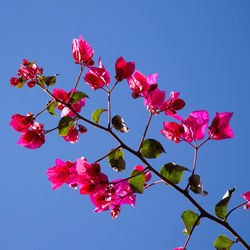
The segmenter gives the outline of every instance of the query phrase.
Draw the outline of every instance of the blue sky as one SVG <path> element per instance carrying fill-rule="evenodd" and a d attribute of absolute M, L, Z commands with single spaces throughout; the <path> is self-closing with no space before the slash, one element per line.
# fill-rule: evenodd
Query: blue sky
<path fill-rule="evenodd" d="M 44 67 L 44 74 L 50 75 L 60 73 L 56 88 L 71 89 L 77 77 L 79 66 L 74 64 L 71 48 L 72 38 L 78 38 L 80 33 L 91 45 L 95 52 L 95 62 L 101 56 L 104 65 L 113 77 L 115 60 L 120 56 L 136 63 L 136 69 L 147 75 L 157 72 L 159 88 L 166 91 L 167 95 L 172 91 L 179 91 L 187 106 L 179 113 L 185 117 L 192 111 L 207 109 L 211 120 L 216 112 L 234 112 L 231 124 L 235 135 L 234 139 L 208 143 L 198 153 L 197 172 L 202 178 L 205 190 L 209 193 L 206 197 L 193 196 L 210 212 L 228 189 L 236 186 L 236 191 L 230 203 L 229 209 L 244 201 L 240 194 L 250 190 L 249 178 L 250 172 L 248 155 L 250 146 L 249 128 L 250 118 L 249 108 L 250 22 L 250 1 L 212 1 L 130 1 L 63 1 L 59 2 L 46 0 L 42 2 L 32 1 L 5 1 L 1 6 L 1 43 L 3 92 L 1 100 L 2 112 L 2 146 L 0 232 L 1 250 L 52 250 L 84 249 L 88 250 L 107 249 L 124 249 L 169 250 L 184 244 L 186 236 L 181 232 L 184 226 L 180 216 L 187 209 L 197 210 L 172 188 L 160 185 L 150 188 L 142 195 L 137 195 L 136 207 L 124 206 L 118 218 L 114 220 L 105 212 L 97 214 L 92 212 L 94 208 L 89 199 L 66 186 L 53 191 L 45 173 L 48 168 L 53 166 L 56 158 L 73 161 L 83 155 L 91 162 L 99 158 L 116 145 L 115 141 L 97 129 L 88 126 L 88 133 L 82 136 L 77 144 L 71 145 L 55 134 L 47 134 L 45 146 L 37 150 L 30 150 L 15 144 L 20 136 L 8 125 L 12 114 L 38 113 L 50 98 L 38 89 L 17 89 L 9 85 L 9 78 L 14 76 L 23 58 L 36 61 L 38 65 Z M 133 100 L 125 80 L 115 90 L 112 99 L 112 114 L 122 115 L 131 131 L 120 137 L 134 148 L 138 144 L 147 120 L 148 114 L 141 100 Z M 168 162 L 175 162 L 191 169 L 193 160 L 193 149 L 185 144 L 176 144 L 168 140 L 159 133 L 163 122 L 170 119 L 163 114 L 153 119 L 147 138 L 154 138 L 161 142 L 167 153 L 150 162 L 159 170 L 162 165 Z M 203 220 L 195 230 L 187 249 L 213 249 L 213 242 L 218 235 L 224 234 L 233 239 L 223 228 L 207 220 Z M 79 89 L 91 96 L 81 114 L 89 118 L 94 109 L 107 107 L 106 96 L 100 91 L 93 92 L 81 79 Z M 230 223 L 249 244 L 249 211 L 240 209 L 228 218 Z M 134 166 L 141 163 L 126 151 L 127 170 L 121 174 L 112 171 L 106 159 L 101 162 L 102 169 L 111 179 L 124 178 L 128 176 Z M 45 124 L 47 130 L 51 128 L 59 122 L 55 118 L 44 113 L 40 116 L 38 121 Z M 189 175 L 185 174 L 180 186 L 184 187 Z M 231 249 L 243 249 L 240 244 L 235 244 Z"/>

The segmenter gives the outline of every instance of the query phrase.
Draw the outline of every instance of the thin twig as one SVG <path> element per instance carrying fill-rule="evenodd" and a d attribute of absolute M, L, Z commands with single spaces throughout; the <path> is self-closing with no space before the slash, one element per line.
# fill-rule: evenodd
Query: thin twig
<path fill-rule="evenodd" d="M 84 68 L 84 65 L 81 65 L 80 73 L 79 74 L 76 82 L 72 92 L 71 93 L 70 97 L 69 98 L 69 104 L 70 102 L 72 97 L 75 91 L 81 76 Z"/>
<path fill-rule="evenodd" d="M 245 202 L 235 207 L 228 212 L 225 218 L 225 221 L 227 221 L 228 216 L 235 210 L 244 205 L 248 203 L 248 201 Z"/>
<path fill-rule="evenodd" d="M 45 111 L 45 110 L 55 102 L 55 100 L 52 100 L 52 101 L 48 103 L 44 109 L 43 109 L 38 113 L 33 117 L 35 118 Z"/>
<path fill-rule="evenodd" d="M 98 162 L 104 159 L 112 153 L 122 147 L 121 146 L 120 144 L 119 146 L 118 146 L 110 151 L 110 152 L 105 155 L 99 159 L 94 162 Z"/>
<path fill-rule="evenodd" d="M 198 218 L 196 220 L 193 226 L 192 227 L 192 228 L 187 239 L 183 248 L 185 250 L 188 243 L 192 234 L 194 229 L 197 225 L 199 221 L 202 216 L 201 213 Z"/>
<path fill-rule="evenodd" d="M 153 115 L 151 110 L 150 109 L 150 114 L 146 127 L 143 135 L 138 148 L 137 152 L 139 152 L 142 144 L 146 135 L 148 129 L 152 116 Z"/>

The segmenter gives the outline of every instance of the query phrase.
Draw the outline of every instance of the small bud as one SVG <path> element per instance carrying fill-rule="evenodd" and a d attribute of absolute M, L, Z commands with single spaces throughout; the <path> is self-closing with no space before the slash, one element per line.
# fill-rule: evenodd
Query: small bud
<path fill-rule="evenodd" d="M 156 88 L 157 90 L 158 84 L 151 84 L 149 90 L 149 92 L 153 92 Z"/>
<path fill-rule="evenodd" d="M 132 97 L 133 99 L 137 99 L 140 95 L 138 93 L 134 92 L 132 92 Z"/>
<path fill-rule="evenodd" d="M 36 82 L 31 80 L 32 81 L 27 82 L 27 86 L 30 88 L 33 88 L 35 86 Z"/>
<path fill-rule="evenodd" d="M 83 134 L 87 132 L 87 128 L 86 127 L 82 125 L 78 125 L 79 129 L 79 131 L 82 135 Z"/>

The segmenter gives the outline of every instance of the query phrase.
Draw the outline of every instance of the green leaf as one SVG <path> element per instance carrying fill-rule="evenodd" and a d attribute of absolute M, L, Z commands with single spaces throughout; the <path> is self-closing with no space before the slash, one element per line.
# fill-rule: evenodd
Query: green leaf
<path fill-rule="evenodd" d="M 50 114 L 56 117 L 58 117 L 56 113 L 55 115 L 54 109 L 58 106 L 58 102 L 54 102 L 51 104 L 50 105 L 47 109 L 47 110 L 49 113 Z M 53 102 L 51 101 L 50 101 L 46 104 L 49 105 L 49 103 Z"/>
<path fill-rule="evenodd" d="M 167 163 L 161 168 L 160 173 L 163 176 L 172 182 L 172 183 L 177 184 L 182 180 L 184 170 L 189 171 L 187 168 L 177 165 L 174 163 Z M 166 182 L 165 185 L 168 185 Z"/>
<path fill-rule="evenodd" d="M 26 81 L 27 80 L 23 78 L 23 81 L 17 84 L 15 87 L 19 88 L 23 88 L 24 85 Z"/>
<path fill-rule="evenodd" d="M 144 184 L 146 180 L 145 175 L 146 174 L 142 171 L 137 170 L 133 170 L 130 176 L 130 177 L 135 176 L 135 177 L 129 179 L 129 184 L 132 191 L 136 193 L 143 193 L 144 191 Z"/>
<path fill-rule="evenodd" d="M 89 96 L 83 92 L 79 91 L 75 91 L 77 92 L 74 92 L 71 98 L 71 99 L 70 103 L 73 104 L 77 103 L 83 99 L 84 98 Z"/>
<path fill-rule="evenodd" d="M 112 125 L 117 131 L 122 132 L 128 132 L 129 130 L 129 129 L 126 125 L 122 117 L 118 115 L 117 115 L 113 117 L 112 120 Z"/>
<path fill-rule="evenodd" d="M 151 159 L 159 157 L 159 156 L 161 153 L 165 153 L 165 151 L 162 145 L 157 141 L 153 139 L 147 139 L 145 140 L 144 140 L 141 146 L 141 153 L 144 158 L 148 158 Z"/>
<path fill-rule="evenodd" d="M 58 128 L 58 135 L 62 136 L 66 136 L 68 133 L 69 129 L 73 126 L 74 120 L 69 116 L 65 116 L 59 121 Z"/>
<path fill-rule="evenodd" d="M 229 250 L 233 244 L 235 242 L 229 239 L 224 235 L 219 235 L 221 236 L 217 236 L 219 237 L 215 240 L 214 245 L 217 250 Z"/>
<path fill-rule="evenodd" d="M 100 120 L 100 117 L 103 112 L 107 111 L 107 109 L 99 109 L 95 110 L 92 114 L 92 119 L 95 123 L 99 124 Z"/>
<path fill-rule="evenodd" d="M 48 86 L 53 86 L 56 82 L 56 77 L 60 74 L 56 74 L 53 76 L 42 76 L 39 78 L 40 82 L 44 85 L 45 84 Z"/>
<path fill-rule="evenodd" d="M 108 156 L 108 161 L 110 165 L 113 169 L 114 170 L 120 172 L 124 171 L 125 170 L 125 166 L 126 164 L 124 160 L 124 152 L 122 150 L 118 149 L 116 150 L 110 154 Z"/>
<path fill-rule="evenodd" d="M 235 190 L 235 187 L 230 190 L 227 190 L 227 191 L 223 197 L 222 200 L 217 203 L 215 207 L 215 213 L 217 217 L 221 219 L 225 219 L 227 212 L 227 207 L 230 199 Z"/>
<path fill-rule="evenodd" d="M 185 229 L 183 231 L 184 234 L 189 235 L 193 226 L 198 218 L 200 216 L 193 211 L 191 210 L 186 210 L 182 215 L 181 217 L 185 225 Z M 195 225 L 199 225 L 200 223 L 200 219 L 197 224 Z"/>
<path fill-rule="evenodd" d="M 195 174 L 195 175 L 190 176 L 189 180 L 187 181 L 189 181 L 190 189 L 195 193 L 200 194 L 204 196 L 205 196 L 209 193 L 203 189 L 203 185 L 202 185 L 200 176 Z"/>

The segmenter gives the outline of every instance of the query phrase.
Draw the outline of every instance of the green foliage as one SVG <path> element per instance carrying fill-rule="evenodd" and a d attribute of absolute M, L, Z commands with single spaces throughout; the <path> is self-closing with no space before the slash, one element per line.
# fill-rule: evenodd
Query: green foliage
<path fill-rule="evenodd" d="M 227 212 L 227 207 L 231 197 L 235 190 L 235 187 L 230 190 L 227 190 L 227 191 L 223 197 L 222 200 L 217 203 L 215 207 L 215 213 L 217 217 L 221 219 L 225 219 Z"/>
<path fill-rule="evenodd" d="M 83 99 L 84 98 L 89 96 L 83 92 L 79 91 L 75 91 L 72 96 L 70 100 L 70 103 L 73 104 L 77 103 Z"/>
<path fill-rule="evenodd" d="M 51 104 L 50 105 L 47 109 L 47 110 L 49 113 L 50 114 L 56 117 L 58 117 L 56 113 L 55 114 L 54 109 L 58 106 L 58 102 L 55 101 Z M 49 103 L 53 102 L 51 101 L 50 101 L 46 104 L 49 105 Z"/>
<path fill-rule="evenodd" d="M 221 236 L 217 236 L 219 237 L 215 240 L 214 245 L 217 250 L 229 250 L 233 244 L 234 242 L 226 237 L 225 235 L 219 235 Z"/>
<path fill-rule="evenodd" d="M 144 158 L 148 158 L 150 159 L 157 158 L 159 157 L 161 153 L 165 153 L 165 151 L 162 145 L 157 141 L 153 139 L 147 139 L 145 140 L 144 140 L 141 146 L 141 153 Z"/>
<path fill-rule="evenodd" d="M 108 161 L 110 165 L 113 169 L 114 170 L 120 172 L 124 171 L 125 170 L 125 166 L 126 164 L 124 160 L 124 152 L 122 150 L 118 149 L 116 150 L 110 154 L 108 156 Z"/>
<path fill-rule="evenodd" d="M 113 117 L 112 120 L 112 125 L 117 131 L 122 132 L 128 132 L 129 130 L 129 129 L 126 125 L 122 117 L 118 115 L 117 115 Z"/>
<path fill-rule="evenodd" d="M 58 135 L 62 136 L 66 136 L 68 133 L 69 129 L 73 126 L 74 120 L 69 116 L 65 116 L 59 121 L 58 128 Z"/>
<path fill-rule="evenodd" d="M 144 184 L 146 179 L 145 177 L 145 173 L 142 171 L 137 170 L 133 170 L 131 174 L 130 173 L 130 177 L 134 176 L 134 177 L 129 179 L 129 184 L 132 191 L 136 193 L 143 193 L 144 191 Z"/>
<path fill-rule="evenodd" d="M 97 123 L 98 125 L 100 121 L 100 117 L 103 112 L 107 111 L 107 109 L 99 109 L 95 110 L 92 114 L 92 118 L 91 116 L 93 122 Z"/>
<path fill-rule="evenodd" d="M 56 77 L 60 74 L 56 74 L 53 76 L 41 76 L 39 79 L 41 84 L 44 85 L 44 84 L 48 86 L 52 86 L 55 85 L 56 81 Z"/>
<path fill-rule="evenodd" d="M 199 216 L 199 215 L 194 212 L 195 211 L 190 210 L 186 210 L 182 215 L 181 217 L 185 225 L 185 229 L 183 231 L 184 234 L 189 235 L 192 229 L 192 228 Z M 200 219 L 197 224 L 196 222 L 196 225 L 199 225 L 200 223 Z"/>
<path fill-rule="evenodd" d="M 189 180 L 187 181 L 189 181 L 190 189 L 195 193 L 200 194 L 204 196 L 205 196 L 209 193 L 205 191 L 204 191 L 200 176 L 195 174 L 195 175 L 190 176 Z"/>
<path fill-rule="evenodd" d="M 163 176 L 173 183 L 176 184 L 178 184 L 182 179 L 184 170 L 189 171 L 187 168 L 177 165 L 174 163 L 167 163 L 161 168 L 160 173 Z M 168 185 L 166 182 L 165 185 Z"/>

